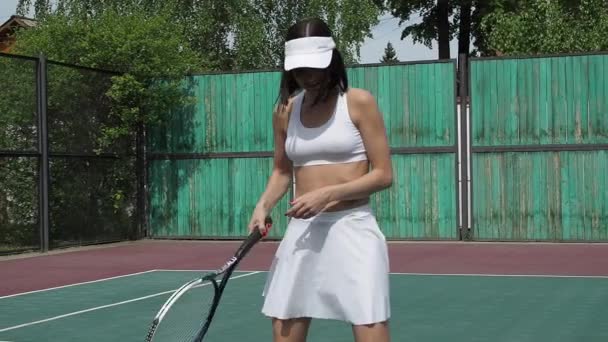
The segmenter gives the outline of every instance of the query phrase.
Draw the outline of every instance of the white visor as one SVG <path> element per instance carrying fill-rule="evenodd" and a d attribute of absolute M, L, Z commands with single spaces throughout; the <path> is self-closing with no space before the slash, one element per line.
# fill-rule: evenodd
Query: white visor
<path fill-rule="evenodd" d="M 336 46 L 335 43 L 331 37 L 318 37 L 308 37 L 291 40 L 285 43 L 285 54 L 284 69 L 287 71 L 297 68 L 327 68 L 331 62 L 333 51 Z"/>

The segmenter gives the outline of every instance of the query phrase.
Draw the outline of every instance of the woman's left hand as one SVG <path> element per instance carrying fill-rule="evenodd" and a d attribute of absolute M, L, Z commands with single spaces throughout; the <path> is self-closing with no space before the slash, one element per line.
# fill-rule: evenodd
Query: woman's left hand
<path fill-rule="evenodd" d="M 286 215 L 294 218 L 308 218 L 313 216 L 324 210 L 329 203 L 331 198 L 330 193 L 330 187 L 323 187 L 305 194 L 295 199 L 289 203 L 293 206 L 286 212 Z"/>

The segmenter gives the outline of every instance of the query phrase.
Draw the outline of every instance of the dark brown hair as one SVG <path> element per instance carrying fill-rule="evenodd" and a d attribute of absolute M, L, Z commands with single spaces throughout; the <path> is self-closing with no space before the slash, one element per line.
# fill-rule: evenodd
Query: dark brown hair
<path fill-rule="evenodd" d="M 333 89 L 338 86 L 341 92 L 345 92 L 348 88 L 348 80 L 343 59 L 338 49 L 334 49 L 330 65 L 324 70 L 325 74 L 325 78 L 321 86 L 321 90 L 313 103 L 327 99 Z M 332 37 L 332 33 L 329 27 L 323 20 L 316 18 L 310 18 L 299 21 L 288 29 L 286 37 L 286 41 L 306 37 L 316 36 L 327 37 Z M 286 105 L 289 98 L 299 87 L 291 71 L 284 70 L 282 76 L 279 93 L 279 101 L 281 105 Z"/>

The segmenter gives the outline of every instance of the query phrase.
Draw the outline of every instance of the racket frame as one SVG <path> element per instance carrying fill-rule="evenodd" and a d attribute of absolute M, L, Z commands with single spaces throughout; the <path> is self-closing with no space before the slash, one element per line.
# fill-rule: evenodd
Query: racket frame
<path fill-rule="evenodd" d="M 164 303 L 154 318 L 146 336 L 146 342 L 152 342 L 158 327 L 167 313 L 178 299 L 189 290 L 198 286 L 205 286 L 206 282 L 210 282 L 214 288 L 214 296 L 211 306 L 204 323 L 193 340 L 193 342 L 200 342 L 205 335 L 215 314 L 216 309 L 218 305 L 224 289 L 231 275 L 240 262 L 253 246 L 266 235 L 272 224 L 271 217 L 266 217 L 265 224 L 267 229 L 264 235 L 258 229 L 254 229 L 247 238 L 240 246 L 231 258 L 222 265 L 219 269 L 205 274 L 201 277 L 188 281 L 175 291 Z M 219 285 L 216 278 L 221 275 L 223 276 Z"/>

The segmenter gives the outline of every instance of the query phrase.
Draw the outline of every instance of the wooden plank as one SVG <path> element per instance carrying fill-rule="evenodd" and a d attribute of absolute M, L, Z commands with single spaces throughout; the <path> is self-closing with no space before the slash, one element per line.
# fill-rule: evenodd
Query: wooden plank
<path fill-rule="evenodd" d="M 572 225 L 570 221 L 570 215 L 571 211 L 569 207 L 570 205 L 570 192 L 568 178 L 572 176 L 571 173 L 571 169 L 567 166 L 571 164 L 571 155 L 566 153 L 560 153 L 560 172 L 561 180 L 560 178 L 561 198 L 560 196 L 561 204 L 560 202 L 562 228 L 561 233 L 562 234 L 557 237 L 561 240 L 566 240 L 570 239 L 570 230 Z"/>

